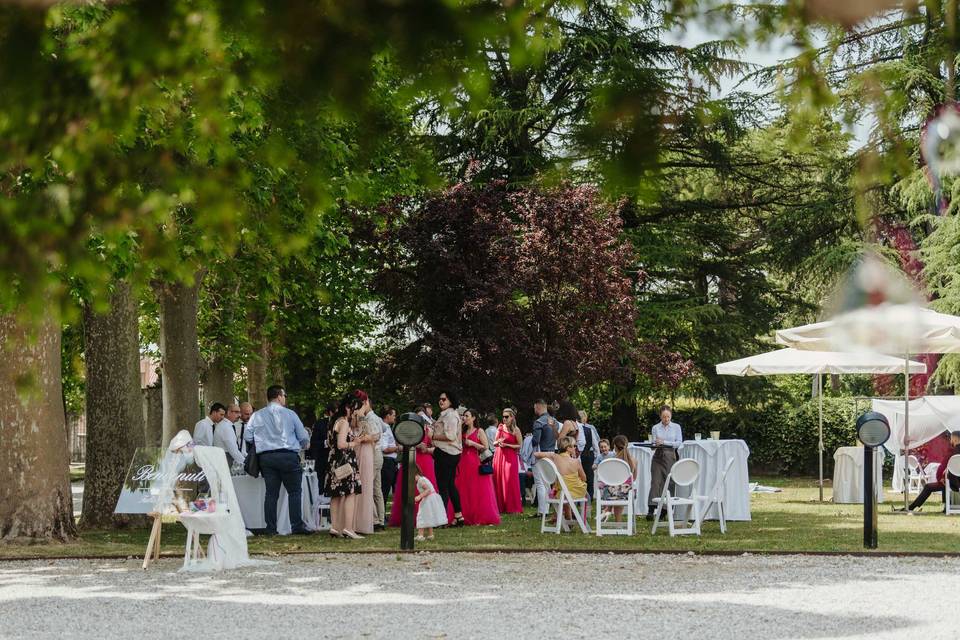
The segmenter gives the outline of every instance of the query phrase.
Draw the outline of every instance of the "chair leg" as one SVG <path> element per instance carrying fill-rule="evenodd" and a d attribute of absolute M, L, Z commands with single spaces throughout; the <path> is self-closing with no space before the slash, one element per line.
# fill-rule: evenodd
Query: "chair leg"
<path fill-rule="evenodd" d="M 190 564 L 192 552 L 193 533 L 192 531 L 188 531 L 185 547 L 184 562 L 184 567 L 188 567 Z"/>
<path fill-rule="evenodd" d="M 655 511 L 654 518 L 654 522 L 651 533 L 655 535 L 661 516 L 662 502 L 657 504 Z"/>
<path fill-rule="evenodd" d="M 668 530 L 671 537 L 675 536 L 676 527 L 674 520 L 673 504 L 668 499 L 666 509 L 668 521 Z"/>
<path fill-rule="evenodd" d="M 726 533 L 726 529 L 725 510 L 723 501 L 722 500 L 717 503 L 717 507 L 721 533 L 724 534 Z"/>

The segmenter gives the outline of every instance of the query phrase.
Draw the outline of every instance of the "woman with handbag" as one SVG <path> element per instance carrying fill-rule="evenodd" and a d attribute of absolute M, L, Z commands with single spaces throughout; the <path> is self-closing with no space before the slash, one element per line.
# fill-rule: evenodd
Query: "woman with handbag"
<path fill-rule="evenodd" d="M 361 444 L 354 436 L 351 429 L 351 422 L 355 414 L 364 406 L 365 398 L 358 397 L 357 392 L 351 392 L 344 397 L 332 418 L 334 423 L 328 434 L 329 448 L 329 470 L 327 478 L 327 493 L 331 498 L 331 527 L 328 533 L 333 537 L 346 537 L 359 540 L 363 537 L 353 532 L 357 498 L 362 489 L 356 453 L 356 448 Z"/>
<path fill-rule="evenodd" d="M 516 423 L 516 412 L 511 408 L 505 408 L 502 414 L 502 423 L 498 425 L 494 445 L 495 450 L 493 464 L 495 493 L 499 511 L 503 513 L 522 513 L 523 507 L 520 490 L 520 486 L 517 480 L 520 468 L 519 451 L 522 443 L 523 437 Z"/>
<path fill-rule="evenodd" d="M 489 454 L 489 448 L 485 433 L 479 426 L 479 413 L 469 408 L 463 415 L 464 432 L 463 437 L 463 453 L 457 468 L 456 485 L 460 498 L 464 522 L 468 525 L 495 525 L 500 523 L 500 515 L 494 490 L 492 461 L 488 455 L 482 461 L 481 453 Z"/>

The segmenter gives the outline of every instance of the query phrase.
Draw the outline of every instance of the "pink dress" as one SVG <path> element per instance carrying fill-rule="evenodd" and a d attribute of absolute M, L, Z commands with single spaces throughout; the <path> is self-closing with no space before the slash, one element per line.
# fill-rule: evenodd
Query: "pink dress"
<path fill-rule="evenodd" d="M 519 450 L 502 446 L 496 448 L 493 461 L 493 475 L 495 492 L 499 513 L 522 513 L 523 507 L 520 494 L 519 477 Z M 519 444 L 515 436 L 501 424 L 497 431 L 497 438 L 502 440 L 506 444 L 514 445 Z"/>
<path fill-rule="evenodd" d="M 466 525 L 495 525 L 500 523 L 500 515 L 494 491 L 493 476 L 479 474 L 479 451 L 475 448 L 465 444 L 457 470 L 456 481 L 456 487 L 460 494 L 462 513 Z M 478 429 L 464 439 L 479 443 L 480 438 Z"/>
<path fill-rule="evenodd" d="M 399 527 L 401 523 L 402 511 L 401 507 L 402 499 L 402 472 L 403 462 L 398 465 L 397 476 L 393 496 L 393 500 L 388 525 L 392 527 Z M 431 482 L 432 486 L 437 487 L 433 455 L 417 449 L 416 456 L 416 463 L 425 477 Z M 423 445 L 432 446 L 432 441 L 428 435 L 424 437 Z M 453 522 L 452 508 L 448 506 L 448 521 Z M 416 519 L 420 504 L 414 503 L 414 518 Z"/>

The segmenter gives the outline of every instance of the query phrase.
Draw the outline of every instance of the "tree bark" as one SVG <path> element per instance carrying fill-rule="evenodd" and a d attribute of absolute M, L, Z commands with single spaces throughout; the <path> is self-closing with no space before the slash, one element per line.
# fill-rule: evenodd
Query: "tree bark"
<path fill-rule="evenodd" d="M 215 402 L 220 402 L 227 406 L 234 403 L 235 398 L 234 385 L 234 371 L 229 368 L 221 357 L 217 356 L 210 363 L 205 371 L 203 387 L 203 406 L 208 410 L 210 405 Z"/>
<path fill-rule="evenodd" d="M 254 333 L 253 338 L 255 354 L 247 361 L 247 399 L 256 410 L 267 405 L 266 394 L 267 385 L 271 384 L 267 380 L 267 374 L 269 359 L 269 345 L 263 333 L 259 328 L 259 324 L 254 323 Z"/>
<path fill-rule="evenodd" d="M 69 476 L 69 457 L 61 378 L 61 333 L 57 324 L 47 319 L 34 333 L 9 315 L 0 315 L 0 343 L 3 355 L 0 359 L 0 459 L 0 540 L 67 540 L 76 534 Z"/>
<path fill-rule="evenodd" d="M 151 386 L 141 390 L 143 411 L 144 415 L 144 438 L 145 446 L 162 446 L 163 434 L 163 407 L 162 390 L 160 386 Z"/>
<path fill-rule="evenodd" d="M 639 440 L 643 440 L 646 436 L 640 433 L 642 430 L 639 425 L 637 405 L 635 395 L 631 393 L 628 397 L 618 393 L 613 404 L 611 418 L 610 422 L 612 434 L 624 434 L 630 437 L 630 434 L 637 434 Z M 634 384 L 633 378 L 631 379 L 629 388 L 633 388 Z"/>
<path fill-rule="evenodd" d="M 199 390 L 199 369 L 200 363 L 197 320 L 199 301 L 199 292 L 203 274 L 200 273 L 192 286 L 176 283 L 158 285 L 157 295 L 160 308 L 160 340 L 162 383 L 163 443 L 167 443 L 181 428 L 191 431 L 201 416 Z"/>
<path fill-rule="evenodd" d="M 79 524 L 81 529 L 105 528 L 128 523 L 130 518 L 113 514 L 128 466 L 137 447 L 144 444 L 144 416 L 140 387 L 138 305 L 128 283 L 119 281 L 115 283 L 109 312 L 99 315 L 88 304 L 83 310 L 86 374 L 85 395 L 87 433 L 86 458 L 82 515 Z"/>

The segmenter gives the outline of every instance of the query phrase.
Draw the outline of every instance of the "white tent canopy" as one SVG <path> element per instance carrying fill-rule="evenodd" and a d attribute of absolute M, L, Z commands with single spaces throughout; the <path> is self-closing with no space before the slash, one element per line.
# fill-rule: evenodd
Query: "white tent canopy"
<path fill-rule="evenodd" d="M 790 374 L 904 374 L 904 359 L 879 354 L 851 352 L 832 352 L 810 351 L 787 348 L 769 352 L 716 365 L 717 373 L 721 375 L 751 376 Z M 919 362 L 911 361 L 909 367 L 910 374 L 921 374 L 926 372 L 926 364 Z"/>
<path fill-rule="evenodd" d="M 903 374 L 908 362 L 910 373 L 926 373 L 926 364 L 873 353 L 854 352 L 807 351 L 788 348 L 773 351 L 717 365 L 717 374 L 744 376 L 795 374 L 860 374 L 864 373 Z M 822 381 L 818 376 L 819 394 L 819 425 L 818 437 L 820 501 L 823 501 L 823 430 Z"/>
<path fill-rule="evenodd" d="M 895 355 L 933 353 L 960 353 L 960 317 L 940 313 L 926 308 L 908 304 L 882 304 L 841 314 L 829 320 L 788 329 L 776 331 L 776 343 L 803 350 L 824 351 L 833 350 L 855 351 L 868 350 Z"/>
<path fill-rule="evenodd" d="M 904 426 L 906 409 L 902 400 L 885 400 L 873 399 L 872 410 L 883 414 L 888 420 L 891 430 L 891 436 L 885 446 L 890 452 L 896 454 L 902 449 L 918 447 L 932 440 L 945 431 L 960 428 L 960 396 L 927 396 L 911 400 L 909 408 L 909 440 L 904 440 Z"/>

